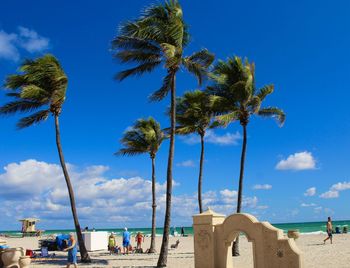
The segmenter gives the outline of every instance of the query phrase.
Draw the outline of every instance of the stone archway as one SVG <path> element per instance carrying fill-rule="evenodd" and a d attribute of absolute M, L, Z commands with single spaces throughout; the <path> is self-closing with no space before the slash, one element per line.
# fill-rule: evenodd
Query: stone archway
<path fill-rule="evenodd" d="M 231 248 L 233 240 L 238 236 L 240 232 L 244 232 L 249 240 L 253 245 L 254 268 L 302 268 L 301 254 L 300 250 L 296 247 L 294 241 L 284 236 L 282 230 L 276 228 L 267 222 L 259 222 L 254 216 L 247 214 L 233 214 L 226 218 L 222 215 L 216 213 L 209 209 L 207 212 L 193 216 L 195 259 L 195 268 L 233 268 L 231 253 Z"/>

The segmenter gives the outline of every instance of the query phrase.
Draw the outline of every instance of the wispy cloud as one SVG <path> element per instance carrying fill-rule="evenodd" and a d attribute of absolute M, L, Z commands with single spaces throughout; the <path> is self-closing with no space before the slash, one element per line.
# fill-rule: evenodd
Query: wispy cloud
<path fill-rule="evenodd" d="M 343 181 L 345 182 L 339 182 L 335 184 L 334 184 L 330 187 L 329 191 L 327 191 L 323 193 L 318 197 L 326 199 L 338 198 L 339 196 L 339 192 L 342 191 L 349 190 L 350 188 L 350 182 Z"/>
<path fill-rule="evenodd" d="M 17 61 L 20 59 L 21 49 L 27 52 L 31 53 L 40 52 L 46 50 L 49 46 L 49 39 L 40 35 L 35 31 L 31 29 L 25 27 L 19 26 L 17 32 L 13 33 L 8 33 L 3 30 L 0 30 L 0 58 L 8 60 Z"/>
<path fill-rule="evenodd" d="M 236 133 L 232 133 L 228 132 L 222 135 L 220 135 L 216 134 L 213 130 L 207 130 L 205 137 L 205 142 L 224 146 L 233 145 L 237 145 L 239 140 L 243 139 L 242 138 L 241 134 L 237 131 Z M 194 134 L 189 135 L 185 136 L 180 136 L 180 139 L 184 142 L 191 145 L 194 144 L 200 143 L 200 139 L 198 135 Z"/>
<path fill-rule="evenodd" d="M 176 164 L 176 166 L 181 167 L 195 167 L 195 162 L 192 160 L 185 160 L 187 161 L 183 161 Z"/>
<path fill-rule="evenodd" d="M 314 207 L 317 205 L 314 203 L 303 203 L 302 202 L 301 207 Z"/>
<path fill-rule="evenodd" d="M 268 190 L 272 189 L 272 185 L 266 184 L 257 184 L 253 186 L 253 189 L 256 190 Z"/>
<path fill-rule="evenodd" d="M 330 190 L 330 191 L 325 192 L 320 195 L 320 198 L 329 199 L 337 198 L 339 197 L 339 193 L 338 191 L 334 191 Z"/>
<path fill-rule="evenodd" d="M 312 187 L 310 188 L 309 188 L 305 191 L 304 196 L 314 196 L 316 193 L 316 187 Z"/>
<path fill-rule="evenodd" d="M 278 170 L 306 170 L 315 169 L 316 167 L 316 161 L 313 156 L 311 152 L 303 151 L 305 152 L 299 152 L 291 155 L 286 159 L 281 160 L 276 166 L 277 171 Z"/>
<path fill-rule="evenodd" d="M 17 35 L 12 33 L 10 34 L 7 33 L 2 30 L 0 30 L 0 58 L 16 61 L 19 59 L 19 53 L 14 43 L 17 39 Z"/>
<path fill-rule="evenodd" d="M 49 39 L 45 37 L 39 35 L 36 31 L 20 26 L 18 27 L 19 35 L 19 45 L 29 52 L 31 53 L 35 52 L 39 52 L 44 50 L 48 48 L 49 44 Z"/>

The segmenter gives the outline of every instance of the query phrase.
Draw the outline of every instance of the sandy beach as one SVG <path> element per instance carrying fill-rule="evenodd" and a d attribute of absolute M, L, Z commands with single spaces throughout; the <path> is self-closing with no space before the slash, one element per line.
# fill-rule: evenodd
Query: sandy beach
<path fill-rule="evenodd" d="M 350 234 L 342 234 L 340 235 L 335 235 L 333 245 L 329 244 L 323 245 L 324 235 L 302 235 L 296 242 L 298 246 L 303 252 L 304 266 L 308 268 L 348 268 L 350 261 Z M 151 255 L 145 254 L 114 255 L 110 256 L 108 252 L 99 251 L 97 252 L 91 252 L 90 255 L 93 260 L 91 264 L 87 265 L 79 264 L 79 267 L 153 267 L 156 265 L 158 254 L 152 254 Z M 175 268 L 179 267 L 184 268 L 194 268 L 193 237 L 170 237 L 171 243 L 175 243 L 178 238 L 180 242 L 178 249 L 173 250 L 169 250 L 168 267 Z M 233 259 L 236 267 L 245 268 L 253 268 L 252 247 L 245 237 L 241 238 L 241 256 Z M 34 260 L 31 267 L 64 267 L 66 262 L 66 252 L 55 252 L 57 257 L 46 260 Z M 38 238 L 32 237 L 24 238 L 5 238 L 9 246 L 14 247 L 22 246 L 27 249 L 38 249 Z M 149 238 L 145 238 L 144 248 L 149 245 Z M 160 247 L 161 241 L 161 237 L 157 237 L 157 246 Z M 116 243 L 121 244 L 121 238 L 119 236 Z"/>

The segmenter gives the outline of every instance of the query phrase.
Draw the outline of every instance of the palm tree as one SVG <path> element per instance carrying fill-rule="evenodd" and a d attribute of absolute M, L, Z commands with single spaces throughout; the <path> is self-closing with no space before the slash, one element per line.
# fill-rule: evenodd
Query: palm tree
<path fill-rule="evenodd" d="M 200 165 L 198 180 L 198 196 L 199 212 L 202 213 L 203 212 L 202 199 L 202 180 L 204 157 L 204 139 L 207 129 L 212 127 L 217 126 L 216 122 L 212 123 L 214 115 L 212 104 L 210 100 L 210 96 L 204 92 L 199 90 L 196 90 L 192 92 L 186 92 L 183 97 L 177 99 L 177 109 L 176 120 L 177 122 L 176 133 L 183 135 L 185 135 L 193 133 L 197 133 L 200 137 L 201 144 Z"/>
<path fill-rule="evenodd" d="M 236 212 L 240 214 L 241 210 L 243 191 L 243 181 L 247 142 L 247 126 L 252 116 L 256 115 L 264 117 L 274 117 L 279 123 L 281 127 L 285 120 L 285 115 L 283 111 L 276 107 L 271 107 L 261 108 L 261 105 L 267 96 L 274 92 L 274 85 L 267 85 L 257 90 L 255 80 L 255 67 L 254 63 L 250 63 L 246 59 L 244 63 L 241 58 L 237 57 L 227 58 L 227 61 L 219 61 L 214 68 L 212 77 L 214 84 L 209 88 L 209 92 L 214 95 L 213 99 L 217 110 L 222 115 L 216 116 L 218 120 L 225 125 L 238 120 L 243 129 L 243 140 L 240 165 L 239 185 L 238 192 L 237 208 Z M 238 245 L 239 241 L 237 237 L 232 252 L 234 256 L 240 255 Z"/>
<path fill-rule="evenodd" d="M 0 108 L 0 114 L 5 115 L 20 113 L 31 113 L 28 116 L 21 118 L 17 124 L 18 129 L 22 129 L 34 125 L 46 120 L 50 114 L 54 117 L 56 136 L 56 143 L 60 161 L 67 186 L 70 200 L 71 207 L 80 250 L 82 262 L 91 262 L 90 258 L 86 249 L 83 239 L 76 209 L 74 193 L 71 182 L 65 162 L 60 139 L 59 118 L 62 110 L 62 106 L 65 100 L 68 79 L 58 60 L 52 55 L 48 54 L 34 60 L 26 60 L 21 66 L 19 70 L 21 73 L 8 76 L 5 83 L 5 88 L 12 90 L 6 95 L 15 99 Z"/>
<path fill-rule="evenodd" d="M 115 51 L 114 56 L 123 63 L 135 64 L 135 67 L 119 72 L 116 76 L 116 80 L 122 80 L 130 76 L 141 75 L 147 72 L 151 72 L 157 67 L 161 65 L 167 70 L 167 74 L 164 78 L 161 88 L 152 94 L 150 99 L 154 101 L 159 101 L 166 97 L 169 91 L 171 95 L 170 114 L 171 125 L 167 172 L 166 207 L 162 243 L 158 263 L 158 267 L 165 267 L 167 263 L 171 212 L 172 183 L 173 179 L 172 173 L 174 154 L 175 131 L 176 119 L 176 73 L 183 67 L 196 76 L 200 84 L 206 75 L 207 67 L 212 63 L 214 56 L 205 49 L 184 58 L 183 51 L 189 42 L 189 33 L 186 25 L 183 19 L 183 12 L 178 0 L 170 0 L 162 4 L 152 5 L 144 10 L 138 19 L 124 23 L 120 28 L 120 34 L 112 41 L 112 47 Z"/>
<path fill-rule="evenodd" d="M 152 229 L 151 242 L 150 246 L 149 253 L 155 253 L 156 220 L 156 188 L 155 163 L 156 155 L 159 149 L 162 142 L 166 137 L 160 127 L 160 124 L 156 120 L 151 117 L 147 119 L 141 119 L 137 120 L 133 127 L 125 132 L 121 141 L 124 147 L 115 154 L 120 155 L 126 155 L 131 156 L 141 154 L 148 153 L 151 159 L 152 163 Z"/>

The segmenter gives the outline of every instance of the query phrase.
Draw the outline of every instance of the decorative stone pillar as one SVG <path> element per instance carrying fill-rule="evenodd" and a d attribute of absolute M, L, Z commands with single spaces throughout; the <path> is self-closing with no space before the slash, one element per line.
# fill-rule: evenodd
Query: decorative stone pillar
<path fill-rule="evenodd" d="M 193 218 L 194 243 L 195 261 L 195 268 L 215 268 L 215 246 L 216 241 L 214 236 L 215 226 L 223 223 L 225 219 L 225 215 L 217 214 L 208 207 L 208 210 L 200 214 L 194 215 Z"/>

